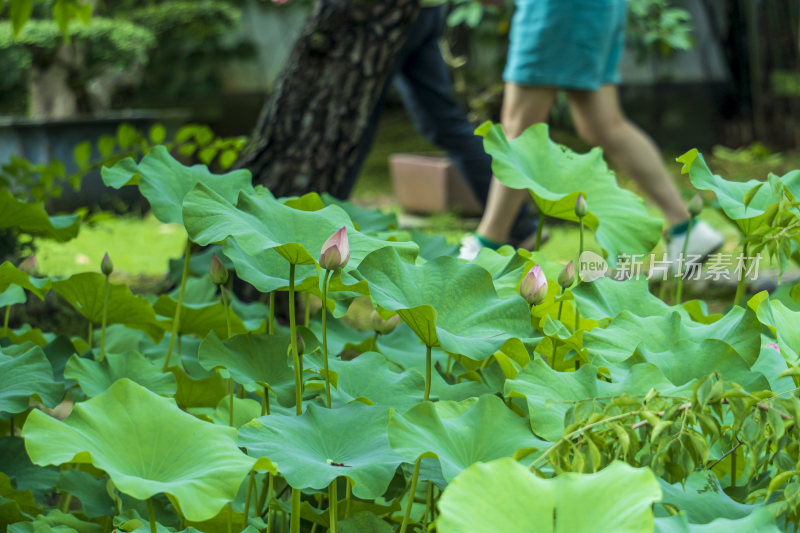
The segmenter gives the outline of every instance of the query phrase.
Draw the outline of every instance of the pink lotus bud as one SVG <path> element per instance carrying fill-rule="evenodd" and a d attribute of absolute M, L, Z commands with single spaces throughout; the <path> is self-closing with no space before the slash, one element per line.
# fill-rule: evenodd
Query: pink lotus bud
<path fill-rule="evenodd" d="M 105 276 L 109 276 L 113 271 L 113 264 L 107 252 L 105 254 L 101 262 L 101 271 Z"/>
<path fill-rule="evenodd" d="M 220 259 L 214 254 L 213 254 L 210 266 L 210 276 L 213 283 L 217 285 L 223 285 L 227 283 L 228 277 L 228 272 L 226 268 Z"/>
<path fill-rule="evenodd" d="M 349 243 L 346 230 L 346 227 L 342 227 L 327 239 L 322 247 L 319 263 L 321 267 L 327 270 L 333 270 L 345 266 L 348 261 L 350 256 Z"/>
<path fill-rule="evenodd" d="M 37 255 L 33 254 L 26 258 L 19 264 L 18 269 L 29 274 L 34 274 L 36 270 L 37 266 L 36 256 Z"/>
<path fill-rule="evenodd" d="M 766 344 L 763 346 L 769 347 L 775 350 L 780 353 L 780 349 L 778 345 L 773 343 L 769 343 L 771 344 Z"/>
<path fill-rule="evenodd" d="M 559 274 L 558 279 L 558 283 L 561 287 L 565 289 L 569 287 L 574 283 L 575 275 L 574 266 L 573 261 L 570 261 L 562 270 Z"/>
<path fill-rule="evenodd" d="M 371 314 L 372 326 L 373 330 L 380 334 L 385 335 L 389 334 L 396 328 L 401 318 L 396 314 L 388 319 L 383 319 L 377 311 L 373 310 Z"/>
<path fill-rule="evenodd" d="M 585 199 L 582 193 L 579 193 L 576 202 L 574 210 L 575 214 L 580 218 L 585 217 L 588 212 L 588 207 Z"/>
<path fill-rule="evenodd" d="M 520 293 L 525 300 L 531 305 L 538 305 L 543 301 L 547 293 L 548 286 L 546 278 L 539 265 L 535 265 L 526 275 L 521 284 L 520 289 Z"/>

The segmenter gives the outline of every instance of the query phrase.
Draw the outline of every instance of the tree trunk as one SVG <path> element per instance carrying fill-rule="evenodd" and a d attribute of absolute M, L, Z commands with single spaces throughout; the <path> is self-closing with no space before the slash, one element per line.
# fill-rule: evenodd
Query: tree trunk
<path fill-rule="evenodd" d="M 419 0 L 318 0 L 298 39 L 283 71 L 250 139 L 235 166 L 251 170 L 255 182 L 267 186 L 276 196 L 299 195 L 312 191 L 326 192 L 341 198 L 344 181 L 355 161 L 359 142 L 393 65 L 394 56 L 404 43 L 410 25 L 419 10 Z"/>

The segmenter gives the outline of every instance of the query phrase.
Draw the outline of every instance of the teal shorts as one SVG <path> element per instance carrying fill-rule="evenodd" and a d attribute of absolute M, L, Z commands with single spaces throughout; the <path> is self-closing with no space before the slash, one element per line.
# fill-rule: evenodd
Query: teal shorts
<path fill-rule="evenodd" d="M 503 79 L 524 86 L 542 86 L 578 90 L 595 90 L 605 84 L 617 84 L 619 80 L 618 68 L 624 45 L 626 18 L 626 0 L 517 0 L 511 26 L 509 52 Z"/>

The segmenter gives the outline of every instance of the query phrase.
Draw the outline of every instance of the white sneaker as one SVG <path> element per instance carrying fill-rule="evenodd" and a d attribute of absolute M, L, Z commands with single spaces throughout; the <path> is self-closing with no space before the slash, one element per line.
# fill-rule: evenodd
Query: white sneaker
<path fill-rule="evenodd" d="M 693 225 L 691 232 L 688 236 L 688 243 L 686 251 L 686 257 L 680 257 L 687 237 L 686 232 L 673 236 L 667 247 L 667 258 L 669 262 L 669 270 L 674 273 L 685 270 L 685 263 L 699 264 L 705 261 L 709 255 L 717 251 L 724 243 L 724 239 L 721 233 L 702 220 L 697 220 Z"/>
<path fill-rule="evenodd" d="M 476 258 L 483 246 L 474 234 L 467 234 L 462 238 L 461 245 L 459 252 L 459 258 L 471 261 Z"/>

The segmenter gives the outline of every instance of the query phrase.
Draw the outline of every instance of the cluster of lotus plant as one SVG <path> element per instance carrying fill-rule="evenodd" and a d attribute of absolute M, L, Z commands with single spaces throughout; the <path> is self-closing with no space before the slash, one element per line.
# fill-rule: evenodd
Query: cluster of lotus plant
<path fill-rule="evenodd" d="M 161 222 L 182 224 L 188 236 L 184 257 L 171 266 L 176 289 L 164 294 L 136 294 L 119 282 L 108 255 L 96 271 L 54 280 L 4 262 L 0 267 L 0 302 L 6 309 L 0 364 L 0 521 L 11 533 L 144 531 L 389 532 L 755 532 L 790 531 L 800 520 L 800 381 L 797 286 L 783 285 L 773 294 L 759 293 L 719 314 L 700 300 L 666 302 L 651 293 L 646 279 L 577 281 L 574 262 L 555 263 L 539 250 L 484 250 L 471 263 L 456 258 L 456 246 L 437 236 L 399 229 L 394 216 L 315 194 L 279 200 L 242 170 L 216 175 L 202 165 L 186 167 L 158 146 L 140 160 L 125 159 L 102 172 L 110 187 L 137 186 Z M 528 189 L 544 216 L 574 221 L 582 226 L 574 257 L 584 250 L 584 231 L 591 231 L 612 265 L 618 253 L 648 253 L 659 240 L 662 222 L 648 215 L 639 197 L 619 187 L 597 149 L 581 156 L 551 142 L 543 125 L 507 141 L 498 125 L 481 128 L 498 177 L 512 187 Z M 797 248 L 785 249 L 800 172 L 769 178 L 768 184 L 730 182 L 712 174 L 698 153 L 681 158 L 695 187 L 715 192 L 722 212 L 743 231 L 745 244 L 790 260 Z M 85 322 L 86 336 L 69 336 L 26 324 L 11 328 L 15 305 L 49 296 L 70 305 Z M 0 198 L 39 234 L 68 239 L 77 219 L 50 217 L 38 205 Z M 251 285 L 257 298 L 243 301 L 241 286 Z"/>

